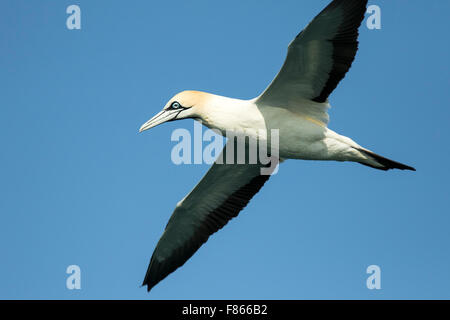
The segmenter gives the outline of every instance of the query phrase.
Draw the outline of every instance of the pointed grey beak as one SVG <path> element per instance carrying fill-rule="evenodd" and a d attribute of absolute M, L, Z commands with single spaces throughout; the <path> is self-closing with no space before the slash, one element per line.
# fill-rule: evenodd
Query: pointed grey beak
<path fill-rule="evenodd" d="M 163 110 L 157 114 L 141 126 L 139 132 L 142 132 L 158 125 L 169 121 L 175 120 L 178 115 L 182 110 Z"/>

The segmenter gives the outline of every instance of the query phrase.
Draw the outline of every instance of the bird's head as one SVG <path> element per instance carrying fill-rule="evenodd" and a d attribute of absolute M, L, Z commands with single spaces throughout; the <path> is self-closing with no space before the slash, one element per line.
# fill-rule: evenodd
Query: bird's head
<path fill-rule="evenodd" d="M 209 98 L 210 94 L 198 91 L 184 91 L 177 94 L 169 100 L 162 110 L 157 114 L 141 126 L 139 132 L 144 131 L 163 123 L 171 121 L 189 118 L 201 119 L 202 110 L 206 104 L 206 102 Z"/>

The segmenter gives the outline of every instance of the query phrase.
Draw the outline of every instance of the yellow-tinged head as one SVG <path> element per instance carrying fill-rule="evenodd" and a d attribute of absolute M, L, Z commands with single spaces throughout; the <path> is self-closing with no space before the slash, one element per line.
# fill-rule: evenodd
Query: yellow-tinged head
<path fill-rule="evenodd" d="M 211 94 L 199 91 L 184 91 L 177 94 L 168 101 L 163 110 L 142 125 L 139 131 L 141 132 L 149 129 L 165 122 L 188 118 L 201 118 L 201 112 L 207 104 L 212 95 Z"/>

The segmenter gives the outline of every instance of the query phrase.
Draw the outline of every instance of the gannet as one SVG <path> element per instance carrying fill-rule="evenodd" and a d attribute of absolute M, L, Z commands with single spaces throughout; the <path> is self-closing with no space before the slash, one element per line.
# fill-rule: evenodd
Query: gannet
<path fill-rule="evenodd" d="M 288 159 L 352 161 L 380 170 L 398 169 L 416 171 L 411 167 L 385 158 L 361 146 L 351 139 L 335 132 L 327 127 L 329 117 L 327 111 L 329 107 L 328 97 L 344 77 L 351 66 L 358 48 L 358 29 L 364 17 L 368 0 L 334 0 L 310 22 L 289 45 L 286 59 L 281 69 L 269 86 L 256 98 L 249 100 L 241 100 L 198 91 L 184 91 L 171 98 L 159 113 L 142 125 L 140 132 L 149 129 L 165 122 L 189 118 L 200 121 L 209 128 L 224 131 L 243 132 L 258 139 L 263 139 L 258 130 L 279 129 L 279 155 L 275 162 Z M 212 234 L 220 229 L 243 209 L 271 175 L 262 175 L 260 169 L 263 164 L 223 164 L 216 161 L 194 189 L 178 203 L 153 253 L 143 283 L 148 291 L 164 278 L 186 262 Z"/>

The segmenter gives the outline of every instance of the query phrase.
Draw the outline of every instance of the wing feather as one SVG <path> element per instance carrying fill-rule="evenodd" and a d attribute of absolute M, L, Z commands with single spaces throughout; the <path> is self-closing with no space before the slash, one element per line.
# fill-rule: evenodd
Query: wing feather
<path fill-rule="evenodd" d="M 300 110 L 314 117 L 320 121 L 327 122 L 328 118 L 326 102 L 329 96 L 350 68 L 355 57 L 358 47 L 358 29 L 364 17 L 367 0 L 334 0 L 322 11 L 310 23 L 289 45 L 286 59 L 281 69 L 270 85 L 257 99 L 257 103 L 283 107 L 299 107 L 304 106 L 304 110 Z M 311 102 L 304 104 L 305 100 Z"/>
<path fill-rule="evenodd" d="M 208 240 L 209 236 L 216 232 L 224 226 L 242 210 L 270 177 L 269 175 L 261 175 L 261 164 L 218 164 L 216 161 L 196 187 L 178 204 L 169 221 L 152 255 L 143 284 L 147 286 L 148 291 L 159 282 L 182 265 Z M 225 159 L 224 150 L 220 159 Z"/>

